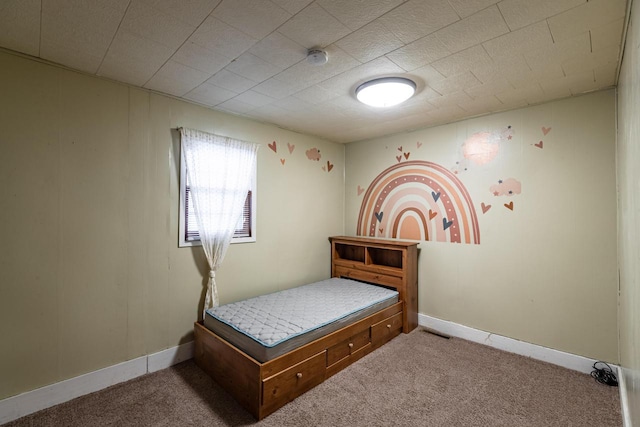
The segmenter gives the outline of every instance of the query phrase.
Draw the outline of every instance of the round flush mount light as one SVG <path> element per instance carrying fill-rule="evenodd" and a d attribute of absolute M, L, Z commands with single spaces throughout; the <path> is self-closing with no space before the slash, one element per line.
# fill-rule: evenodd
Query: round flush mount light
<path fill-rule="evenodd" d="M 375 107 L 388 107 L 397 105 L 409 99 L 415 93 L 416 85 L 412 80 L 400 77 L 386 77 L 372 80 L 366 82 L 357 87 L 356 92 L 356 98 L 361 102 L 367 105 Z"/>

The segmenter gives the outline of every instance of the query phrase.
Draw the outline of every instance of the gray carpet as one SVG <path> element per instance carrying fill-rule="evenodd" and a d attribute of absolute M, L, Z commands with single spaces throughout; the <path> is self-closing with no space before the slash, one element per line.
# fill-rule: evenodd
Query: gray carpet
<path fill-rule="evenodd" d="M 236 426 L 253 425 L 278 427 L 291 426 L 586 426 L 622 426 L 618 388 L 599 384 L 587 375 L 455 338 L 447 340 L 419 329 L 407 335 L 402 335 L 258 423 L 191 361 L 114 386 L 17 420 L 6 426 Z"/>

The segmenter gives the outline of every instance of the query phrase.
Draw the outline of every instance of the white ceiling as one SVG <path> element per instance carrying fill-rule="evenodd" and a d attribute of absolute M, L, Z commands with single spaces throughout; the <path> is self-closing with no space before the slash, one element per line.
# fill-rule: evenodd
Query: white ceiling
<path fill-rule="evenodd" d="M 0 46 L 92 74 L 161 92 L 196 103 L 338 142 L 349 142 L 458 120 L 463 118 L 510 109 L 614 86 L 616 82 L 627 0 L 222 0 L 1 0 L 0 5 Z M 364 106 L 354 99 L 355 86 L 374 77 L 400 75 L 412 78 L 418 85 L 418 94 L 403 105 L 388 110 Z M 322 46 L 329 54 L 329 63 L 316 67 L 306 62 L 307 49 Z"/>

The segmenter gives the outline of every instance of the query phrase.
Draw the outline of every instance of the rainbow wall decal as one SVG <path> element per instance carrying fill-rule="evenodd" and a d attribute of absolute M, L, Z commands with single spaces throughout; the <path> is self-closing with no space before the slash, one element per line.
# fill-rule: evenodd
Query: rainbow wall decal
<path fill-rule="evenodd" d="M 357 234 L 366 236 L 459 243 L 480 243 L 480 234 L 477 215 L 468 191 L 459 179 L 448 169 L 435 163 L 426 161 L 407 161 L 390 167 L 377 176 L 365 192 L 358 219 Z"/>

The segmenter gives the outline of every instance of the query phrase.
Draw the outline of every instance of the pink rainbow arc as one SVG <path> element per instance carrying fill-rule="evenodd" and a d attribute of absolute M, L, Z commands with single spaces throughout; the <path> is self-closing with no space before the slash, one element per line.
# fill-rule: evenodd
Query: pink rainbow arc
<path fill-rule="evenodd" d="M 357 230 L 358 235 L 399 238 L 404 214 L 416 215 L 420 220 L 411 220 L 420 226 L 422 239 L 458 243 L 480 243 L 480 234 L 477 215 L 471 198 L 465 186 L 451 171 L 433 162 L 415 160 L 393 165 L 378 175 L 370 185 L 364 195 L 358 219 Z M 427 220 L 429 210 L 437 213 L 433 220 Z M 445 219 L 452 224 L 445 230 L 442 221 Z M 384 212 L 380 221 L 375 215 Z M 436 200 L 431 192 L 439 195 Z"/>

